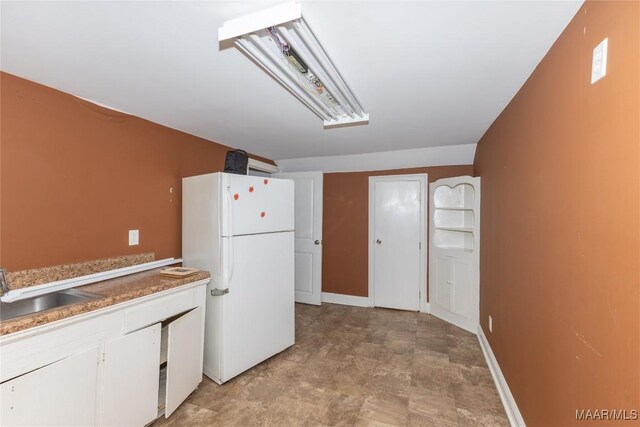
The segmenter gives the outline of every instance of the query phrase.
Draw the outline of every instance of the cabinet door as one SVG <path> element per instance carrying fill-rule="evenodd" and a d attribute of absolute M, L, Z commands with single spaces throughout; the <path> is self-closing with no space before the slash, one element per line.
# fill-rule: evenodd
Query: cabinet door
<path fill-rule="evenodd" d="M 432 276 L 435 277 L 435 304 L 437 304 L 446 310 L 451 310 L 453 279 L 454 276 L 453 269 L 454 264 L 452 258 L 439 255 L 434 255 L 435 261 L 435 266 L 430 267 L 434 269 Z"/>
<path fill-rule="evenodd" d="M 473 317 L 473 306 L 474 300 L 473 281 L 472 268 L 471 264 L 468 260 L 455 259 L 453 262 L 454 267 L 453 290 L 453 294 L 451 311 L 456 314 L 465 318 L 472 319 Z"/>
<path fill-rule="evenodd" d="M 204 331 L 204 313 L 202 307 L 197 307 L 169 324 L 168 329 L 167 369 L 165 417 L 169 417 L 197 386 L 202 380 Z"/>
<path fill-rule="evenodd" d="M 98 346 L 86 351 L 51 364 L 6 382 L 0 385 L 0 401 L 2 425 L 59 426 L 86 426 L 95 424 L 96 412 L 97 379 L 99 355 Z"/>
<path fill-rule="evenodd" d="M 142 426 L 152 421 L 157 417 L 158 407 L 159 373 L 161 332 L 161 324 L 154 325 L 105 343 L 102 377 L 102 395 L 100 424 L 106 426 Z"/>

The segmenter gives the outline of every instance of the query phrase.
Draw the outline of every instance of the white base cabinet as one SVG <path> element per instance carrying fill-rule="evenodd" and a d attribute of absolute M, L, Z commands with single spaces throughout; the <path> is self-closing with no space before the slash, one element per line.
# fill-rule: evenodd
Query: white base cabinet
<path fill-rule="evenodd" d="M 90 425 L 117 426 L 144 426 L 163 414 L 168 417 L 202 381 L 204 333 L 204 309 L 207 279 L 179 288 L 140 298 L 92 312 L 0 337 L 0 419 L 3 425 L 55 426 Z"/>
<path fill-rule="evenodd" d="M 95 424 L 96 408 L 96 399 L 99 353 L 98 346 L 41 368 L 27 374 L 1 384 L 0 389 L 0 419 L 3 426 L 43 426 L 47 425 L 66 426 L 86 426 Z"/>

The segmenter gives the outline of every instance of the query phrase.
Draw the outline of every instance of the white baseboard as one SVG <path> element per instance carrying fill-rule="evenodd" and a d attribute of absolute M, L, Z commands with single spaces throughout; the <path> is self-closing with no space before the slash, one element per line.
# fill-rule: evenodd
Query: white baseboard
<path fill-rule="evenodd" d="M 501 399 L 510 423 L 512 427 L 525 427 L 525 423 L 507 383 L 485 335 L 481 326 L 482 325 L 478 325 L 478 335 L 479 341 L 487 362 Z"/>
<path fill-rule="evenodd" d="M 369 297 L 364 297 L 348 295 L 323 292 L 321 296 L 322 302 L 354 306 L 363 307 L 369 307 Z"/>
<path fill-rule="evenodd" d="M 430 308 L 430 304 L 431 303 L 427 302 L 423 304 L 425 305 L 421 305 L 420 310 L 420 312 L 425 313 L 426 313 L 430 314 L 431 312 Z"/>

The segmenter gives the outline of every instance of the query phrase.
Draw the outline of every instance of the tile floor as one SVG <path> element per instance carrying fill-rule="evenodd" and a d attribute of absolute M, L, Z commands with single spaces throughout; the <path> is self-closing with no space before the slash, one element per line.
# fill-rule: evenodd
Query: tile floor
<path fill-rule="evenodd" d="M 201 385 L 168 420 L 159 419 L 154 426 L 318 426 L 508 426 L 508 421 L 476 336 L 429 315 L 395 310 L 362 308 L 328 304 L 317 307 L 298 304 L 296 308 L 296 345 L 221 386 L 205 378 Z"/>

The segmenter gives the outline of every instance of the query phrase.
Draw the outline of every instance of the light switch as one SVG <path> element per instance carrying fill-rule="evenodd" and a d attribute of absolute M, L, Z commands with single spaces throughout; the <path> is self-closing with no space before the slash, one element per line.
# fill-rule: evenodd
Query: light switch
<path fill-rule="evenodd" d="M 129 246 L 139 245 L 139 230 L 129 230 Z"/>
<path fill-rule="evenodd" d="M 606 75 L 607 63 L 608 37 L 606 38 L 593 50 L 591 84 L 593 84 L 600 79 Z"/>

